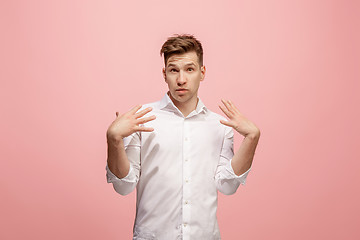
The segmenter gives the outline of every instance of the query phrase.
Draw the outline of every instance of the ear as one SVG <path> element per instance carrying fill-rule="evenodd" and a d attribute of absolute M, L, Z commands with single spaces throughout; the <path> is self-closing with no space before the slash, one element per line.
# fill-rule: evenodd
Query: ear
<path fill-rule="evenodd" d="M 165 68 L 162 68 L 162 71 L 165 82 L 166 82 L 166 73 Z"/>
<path fill-rule="evenodd" d="M 200 69 L 201 71 L 201 80 L 199 81 L 203 81 L 205 77 L 206 68 L 204 65 L 200 67 L 202 68 Z"/>

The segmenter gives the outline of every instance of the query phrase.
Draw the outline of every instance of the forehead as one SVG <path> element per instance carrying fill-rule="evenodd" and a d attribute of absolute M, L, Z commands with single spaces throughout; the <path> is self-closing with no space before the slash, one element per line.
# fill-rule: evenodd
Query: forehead
<path fill-rule="evenodd" d="M 190 51 L 192 52 L 188 52 L 180 54 L 174 54 L 169 57 L 167 61 L 167 67 L 169 64 L 180 65 L 184 65 L 191 64 L 191 63 L 197 66 L 198 64 L 198 57 L 195 51 Z"/>

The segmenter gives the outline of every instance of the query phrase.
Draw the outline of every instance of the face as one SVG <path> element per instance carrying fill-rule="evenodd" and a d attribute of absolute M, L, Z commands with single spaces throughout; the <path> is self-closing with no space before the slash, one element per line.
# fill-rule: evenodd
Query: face
<path fill-rule="evenodd" d="M 169 90 L 170 94 L 170 98 L 176 103 L 183 104 L 197 102 L 197 96 L 198 90 L 200 83 L 204 79 L 205 75 L 205 66 L 200 67 L 198 60 L 198 57 L 195 51 L 192 51 L 181 54 L 175 54 L 169 57 L 166 64 L 165 68 L 163 68 L 163 73 L 165 81 L 168 85 Z"/>

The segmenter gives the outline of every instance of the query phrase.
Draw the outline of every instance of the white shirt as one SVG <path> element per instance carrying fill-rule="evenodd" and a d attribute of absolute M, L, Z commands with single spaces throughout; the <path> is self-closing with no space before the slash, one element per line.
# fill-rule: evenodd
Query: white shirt
<path fill-rule="evenodd" d="M 234 154 L 233 149 L 233 129 L 222 124 L 218 121 L 225 118 L 207 109 L 199 97 L 196 109 L 185 118 L 166 93 L 163 98 L 157 102 L 143 105 L 142 109 L 150 106 L 154 109 L 144 116 L 156 115 L 156 119 L 143 125 L 154 128 L 154 132 L 137 132 L 123 139 L 124 145 L 130 164 L 130 169 L 128 175 L 120 179 L 115 176 L 106 165 L 106 175 L 108 183 L 112 183 L 116 192 L 122 195 L 128 194 L 137 188 L 136 215 L 133 231 L 133 240 L 146 239 L 168 240 L 183 239 L 210 240 L 221 239 L 216 215 L 217 209 L 217 195 L 219 191 L 227 195 L 235 193 L 240 184 L 245 185 L 246 178 L 251 168 L 239 176 L 235 174 L 231 165 L 231 160 Z"/>

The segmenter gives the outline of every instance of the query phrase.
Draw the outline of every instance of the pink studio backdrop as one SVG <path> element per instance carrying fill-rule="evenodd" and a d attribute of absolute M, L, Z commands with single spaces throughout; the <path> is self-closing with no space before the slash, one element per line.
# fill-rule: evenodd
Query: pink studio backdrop
<path fill-rule="evenodd" d="M 163 59 L 159 56 L 160 47 L 167 37 L 177 33 L 192 33 L 202 41 L 204 49 L 204 63 L 207 68 L 205 80 L 201 85 L 200 96 L 207 106 L 217 113 L 221 113 L 217 106 L 222 98 L 231 99 L 246 116 L 257 124 L 262 132 L 252 169 L 245 186 L 240 186 L 236 194 L 229 196 L 219 195 L 218 216 L 222 238 L 226 240 L 301 239 L 359 239 L 360 201 L 359 107 L 360 73 L 359 22 L 360 10 L 359 1 L 266 1 L 127 1 L 0 1 L 1 42 L 0 46 L 1 112 L 1 165 L 0 172 L 1 196 L 0 239 L 130 239 L 135 213 L 135 192 L 125 197 L 116 193 L 105 177 L 106 153 L 106 129 L 114 119 L 116 111 L 125 112 L 138 103 L 142 104 L 159 100 L 167 89 L 161 74 Z M 236 149 L 242 138 L 236 136 Z"/>

